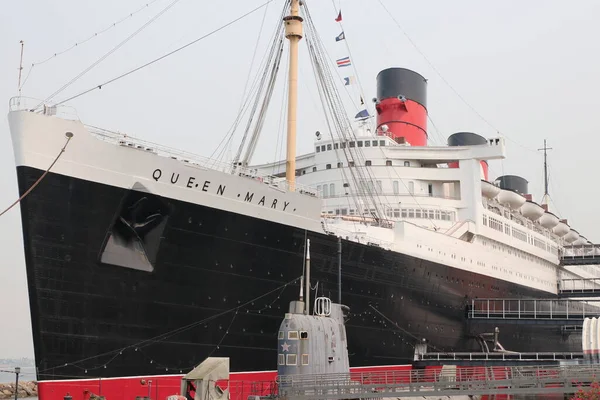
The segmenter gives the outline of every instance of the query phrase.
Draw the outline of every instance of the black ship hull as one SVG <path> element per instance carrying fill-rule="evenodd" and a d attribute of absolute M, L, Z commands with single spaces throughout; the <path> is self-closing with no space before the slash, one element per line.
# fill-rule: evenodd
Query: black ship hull
<path fill-rule="evenodd" d="M 128 376 L 187 371 L 208 356 L 230 356 L 232 371 L 275 370 L 277 330 L 290 301 L 298 297 L 306 237 L 311 240 L 311 281 L 317 293 L 337 299 L 337 238 L 259 219 L 147 194 L 50 173 L 21 203 L 26 264 L 35 353 L 39 379 L 57 379 L 86 376 Z M 351 366 L 404 364 L 412 362 L 415 342 L 426 337 L 435 348 L 446 351 L 482 351 L 473 336 L 494 330 L 492 324 L 473 325 L 464 315 L 468 299 L 479 297 L 548 297 L 547 293 L 364 244 L 342 240 L 342 301 L 352 309 L 347 324 Z M 533 325 L 506 325 L 501 328 L 500 341 L 506 349 L 518 351 L 578 351 L 579 343 L 561 334 L 560 329 Z M 24 193 L 43 173 L 28 167 L 17 168 L 20 193 Z M 119 254 L 131 254 L 133 247 L 139 250 L 127 266 L 113 265 Z"/>

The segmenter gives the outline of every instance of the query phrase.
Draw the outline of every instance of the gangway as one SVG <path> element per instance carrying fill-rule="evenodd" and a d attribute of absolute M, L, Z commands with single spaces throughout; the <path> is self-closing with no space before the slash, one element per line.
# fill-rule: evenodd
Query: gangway
<path fill-rule="evenodd" d="M 544 366 L 529 367 L 525 366 L 460 368 L 455 366 L 447 366 L 436 369 L 421 369 L 372 372 L 360 372 L 344 374 L 296 375 L 278 376 L 278 393 L 276 397 L 289 400 L 344 399 L 368 399 L 390 397 L 399 397 L 442 396 L 500 394 L 514 395 L 523 394 L 575 393 L 582 387 L 588 386 L 595 381 L 600 373 L 600 365 L 584 365 Z"/>
<path fill-rule="evenodd" d="M 600 278 L 573 278 L 571 279 L 562 279 L 559 284 L 559 296 L 562 297 L 576 298 L 591 297 L 600 297 Z"/>
<path fill-rule="evenodd" d="M 564 299 L 536 299 L 490 298 L 488 299 L 473 299 L 467 307 L 467 317 L 471 320 L 476 320 L 480 322 L 507 323 L 529 323 L 553 325 L 572 325 L 576 323 L 583 323 L 584 318 L 600 317 L 600 301 L 587 301 Z"/>
<path fill-rule="evenodd" d="M 576 245 L 566 246 L 563 248 L 563 252 L 560 258 L 560 264 L 564 266 L 585 265 L 600 265 L 600 245 L 594 244 L 588 244 L 584 245 Z"/>

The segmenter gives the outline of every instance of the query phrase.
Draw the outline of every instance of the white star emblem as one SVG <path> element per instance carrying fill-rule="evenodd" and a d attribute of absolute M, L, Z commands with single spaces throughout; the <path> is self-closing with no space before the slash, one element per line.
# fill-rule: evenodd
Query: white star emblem
<path fill-rule="evenodd" d="M 283 342 L 285 343 L 281 345 L 282 347 L 282 351 L 287 352 L 285 351 L 289 351 L 289 349 L 290 345 L 285 342 Z"/>

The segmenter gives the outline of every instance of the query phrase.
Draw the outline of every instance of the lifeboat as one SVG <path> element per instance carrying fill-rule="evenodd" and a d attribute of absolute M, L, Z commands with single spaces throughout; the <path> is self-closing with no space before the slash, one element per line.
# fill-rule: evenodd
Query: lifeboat
<path fill-rule="evenodd" d="M 577 246 L 589 244 L 589 241 L 585 237 L 580 235 L 578 239 L 573 242 L 572 244 Z"/>
<path fill-rule="evenodd" d="M 489 199 L 493 199 L 494 198 L 500 193 L 501 189 L 497 186 L 488 181 L 482 179 L 481 182 L 481 191 L 483 196 Z"/>
<path fill-rule="evenodd" d="M 508 190 L 502 189 L 498 195 L 498 201 L 502 204 L 506 205 L 512 209 L 519 209 L 526 201 L 525 197 L 521 196 L 520 194 L 512 190 Z"/>
<path fill-rule="evenodd" d="M 537 220 L 544 215 L 545 211 L 543 207 L 534 202 L 530 200 L 526 200 L 526 202 L 521 206 L 520 210 L 522 214 L 527 218 L 533 221 Z"/>
<path fill-rule="evenodd" d="M 553 229 L 553 231 L 557 236 L 562 237 L 566 235 L 569 231 L 570 229 L 569 225 L 563 222 L 559 221 L 559 222 Z"/>
<path fill-rule="evenodd" d="M 545 211 L 545 213 L 539 218 L 538 222 L 544 227 L 548 229 L 552 229 L 553 228 L 558 224 L 559 224 L 559 218 L 555 215 L 549 211 Z"/>
<path fill-rule="evenodd" d="M 576 230 L 572 229 L 570 229 L 570 230 L 564 237 L 565 242 L 572 244 L 579 239 L 580 235 L 579 234 Z"/>

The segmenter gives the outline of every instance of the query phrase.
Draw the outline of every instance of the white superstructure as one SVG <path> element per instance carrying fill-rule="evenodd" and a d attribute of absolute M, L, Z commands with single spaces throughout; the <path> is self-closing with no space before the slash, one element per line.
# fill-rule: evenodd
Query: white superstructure
<path fill-rule="evenodd" d="M 562 278 L 589 277 L 589 267 L 570 267 L 569 271 L 559 268 L 559 257 L 564 245 L 574 243 L 578 233 L 546 209 L 517 192 L 503 189 L 484 179 L 480 161 L 506 158 L 504 138 L 493 138 L 479 146 L 417 147 L 398 143 L 381 132 L 376 133 L 363 122 L 361 132 L 354 140 L 347 142 L 317 138 L 314 144 L 315 152 L 297 157 L 297 182 L 316 189 L 322 199 L 321 216 L 324 230 L 348 239 L 370 244 L 469 271 L 513 282 L 557 294 L 558 282 Z M 374 210 L 362 206 L 360 198 L 374 192 L 385 214 L 385 221 L 376 221 L 373 217 Z M 277 162 L 252 166 L 257 173 L 281 176 L 285 170 L 285 160 Z M 348 164 L 355 168 L 369 168 L 371 180 L 356 184 L 349 177 Z M 354 160 L 344 160 L 342 146 L 362 149 L 360 164 Z M 460 168 L 447 168 L 449 164 L 457 161 Z"/>

